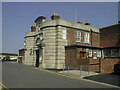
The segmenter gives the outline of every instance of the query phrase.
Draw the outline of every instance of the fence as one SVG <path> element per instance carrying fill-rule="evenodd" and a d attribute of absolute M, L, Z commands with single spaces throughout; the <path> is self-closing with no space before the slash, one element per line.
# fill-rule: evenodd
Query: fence
<path fill-rule="evenodd" d="M 86 76 L 95 75 L 99 74 L 97 70 L 97 72 L 95 71 L 90 71 L 90 66 L 92 65 L 63 65 L 63 73 L 65 74 L 78 76 L 82 77 Z"/>

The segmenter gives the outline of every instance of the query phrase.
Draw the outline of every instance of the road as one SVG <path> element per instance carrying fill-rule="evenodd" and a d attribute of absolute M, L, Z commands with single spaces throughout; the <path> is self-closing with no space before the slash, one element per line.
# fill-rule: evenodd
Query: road
<path fill-rule="evenodd" d="M 32 67 L 33 66 L 28 66 L 21 64 L 8 62 L 4 62 L 2 66 L 3 66 L 2 78 L 3 82 L 4 85 L 9 88 L 112 88 L 112 86 L 110 86 L 102 84 L 92 82 L 83 80 L 81 79 L 82 80 L 78 80 L 70 78 L 69 78 L 62 76 L 54 74 L 40 70 L 37 70 Z"/>

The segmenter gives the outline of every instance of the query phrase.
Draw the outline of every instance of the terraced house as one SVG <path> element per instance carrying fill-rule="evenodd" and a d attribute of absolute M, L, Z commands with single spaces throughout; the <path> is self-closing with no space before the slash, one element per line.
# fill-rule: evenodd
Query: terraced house
<path fill-rule="evenodd" d="M 100 72 L 100 59 L 103 58 L 104 58 L 104 52 L 103 47 L 100 47 L 100 29 L 90 25 L 91 24 L 87 21 L 83 24 L 79 19 L 78 22 L 76 22 L 68 21 L 60 19 L 60 16 L 56 13 L 55 13 L 51 16 L 51 20 L 46 20 L 46 17 L 42 16 L 38 17 L 35 21 L 36 24 L 33 24 L 31 27 L 31 32 L 27 32 L 25 36 L 24 46 L 25 54 L 23 62 L 24 64 L 31 65 L 38 67 L 48 68 L 55 69 L 62 69 L 63 67 L 63 65 L 91 65 L 90 69 L 93 70 L 99 70 Z"/>

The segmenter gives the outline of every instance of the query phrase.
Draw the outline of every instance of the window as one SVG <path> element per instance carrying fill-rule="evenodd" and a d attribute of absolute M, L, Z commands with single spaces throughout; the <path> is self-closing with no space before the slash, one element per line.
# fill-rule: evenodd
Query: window
<path fill-rule="evenodd" d="M 111 57 L 115 57 L 117 53 L 116 49 L 111 49 Z"/>
<path fill-rule="evenodd" d="M 97 52 L 94 52 L 93 55 L 93 59 L 97 59 Z"/>
<path fill-rule="evenodd" d="M 89 49 L 88 54 L 89 57 L 92 57 L 92 49 Z"/>
<path fill-rule="evenodd" d="M 77 42 L 81 42 L 81 32 L 80 31 L 76 31 L 76 40 Z"/>
<path fill-rule="evenodd" d="M 63 30 L 62 33 L 63 31 L 62 36 L 62 37 L 65 41 L 67 38 L 67 32 L 66 28 L 61 29 Z"/>
<path fill-rule="evenodd" d="M 111 55 L 111 50 L 109 49 L 105 49 L 104 52 L 104 57 L 110 57 Z"/>
<path fill-rule="evenodd" d="M 101 57 L 101 50 L 97 50 L 97 57 Z"/>
<path fill-rule="evenodd" d="M 109 52 L 110 54 L 109 50 L 105 49 L 104 52 L 104 57 L 108 57 Z"/>
<path fill-rule="evenodd" d="M 86 32 L 84 32 L 84 43 L 90 43 L 90 33 Z"/>

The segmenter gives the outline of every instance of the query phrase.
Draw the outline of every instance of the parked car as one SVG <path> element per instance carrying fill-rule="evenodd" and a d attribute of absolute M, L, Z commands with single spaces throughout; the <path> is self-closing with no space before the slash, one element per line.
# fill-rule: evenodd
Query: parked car
<path fill-rule="evenodd" d="M 116 74 L 120 74 L 120 61 L 114 65 L 114 71 Z"/>

